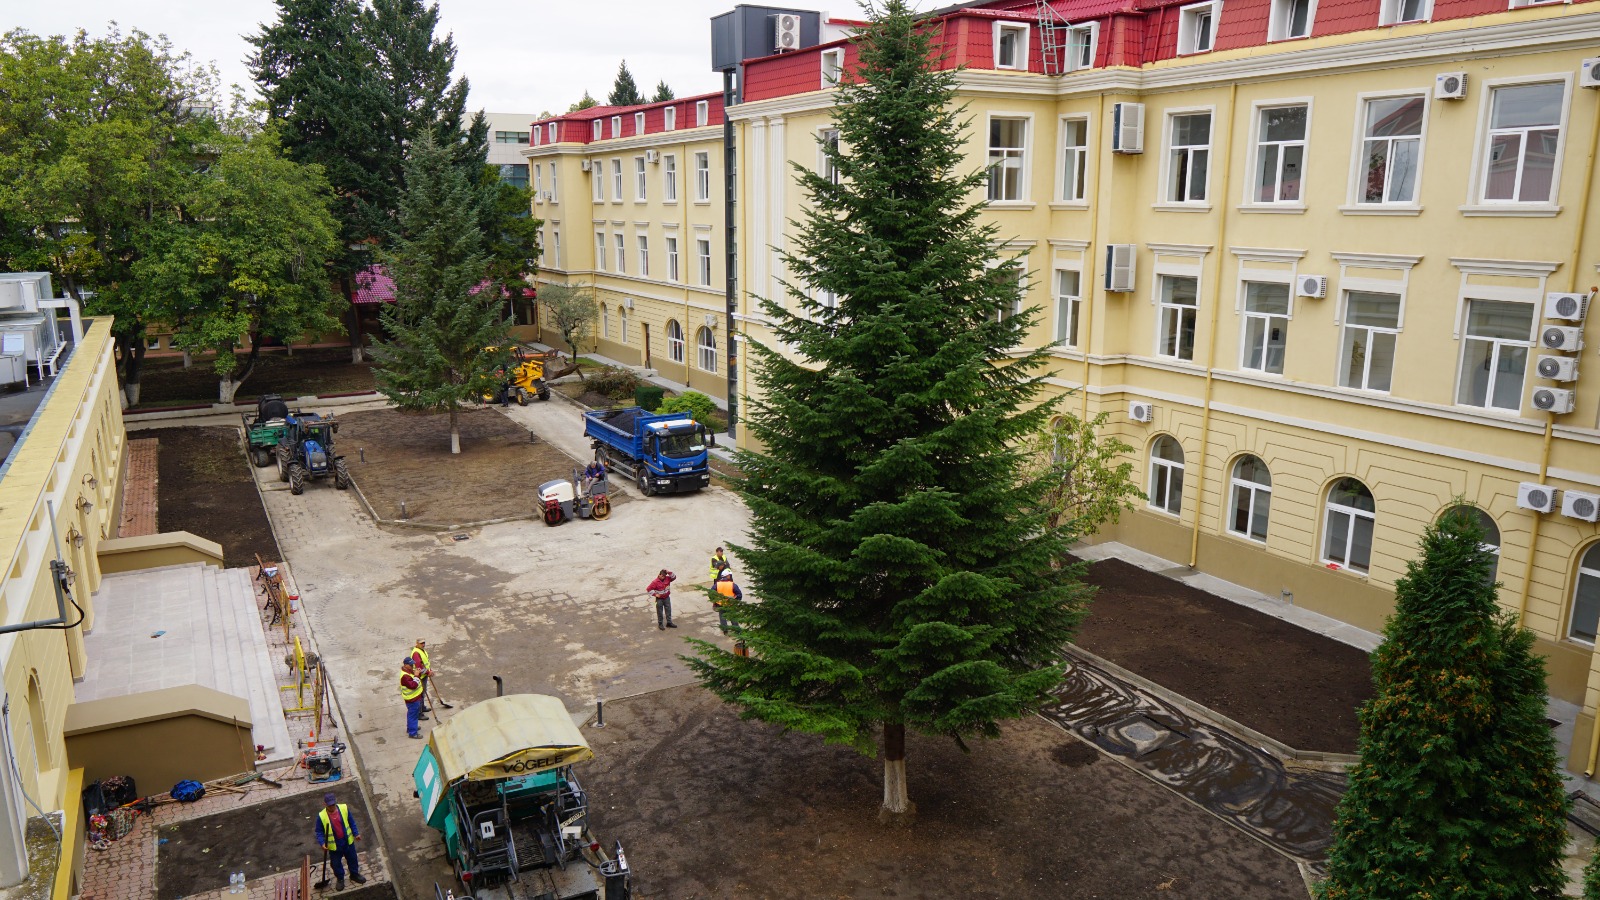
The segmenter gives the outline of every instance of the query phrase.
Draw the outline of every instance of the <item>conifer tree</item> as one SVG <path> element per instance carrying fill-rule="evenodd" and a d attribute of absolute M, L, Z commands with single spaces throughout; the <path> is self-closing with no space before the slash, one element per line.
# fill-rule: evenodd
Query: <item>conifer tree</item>
<path fill-rule="evenodd" d="M 1597 846 L 1583 872 L 1582 896 L 1583 900 L 1600 900 L 1600 845 Z"/>
<path fill-rule="evenodd" d="M 745 601 L 730 610 L 751 653 L 746 659 L 699 640 L 689 664 L 708 688 L 752 717 L 884 757 L 883 819 L 899 821 L 914 811 L 906 786 L 906 730 L 956 738 L 999 736 L 1000 722 L 1034 710 L 1062 675 L 1061 649 L 1085 613 L 1090 592 L 1067 555 L 1067 534 L 1046 523 L 1043 479 L 1024 476 L 1026 439 L 1048 420 L 1052 403 L 1041 403 L 1040 350 L 1009 358 L 1035 320 L 1036 308 L 1014 313 L 1023 287 L 1014 264 L 995 269 L 996 228 L 981 224 L 984 171 L 963 173 L 970 123 L 955 105 L 953 74 L 933 68 L 929 38 L 917 25 L 906 0 L 886 0 L 861 36 L 859 80 L 843 86 L 835 117 L 845 151 L 822 147 L 841 177 L 835 181 L 797 166 L 798 179 L 811 200 L 785 263 L 796 276 L 787 305 L 762 302 L 780 340 L 802 359 L 765 347 L 753 347 L 753 372 L 761 392 L 749 401 L 748 432 L 764 450 L 742 452 L 740 490 L 752 510 L 751 544 L 737 549 L 747 579 Z M 833 293 L 837 307 L 808 299 L 814 290 Z"/>
<path fill-rule="evenodd" d="M 448 412 L 452 454 L 460 452 L 457 418 L 461 403 L 495 391 L 492 374 L 505 360 L 483 351 L 492 346 L 505 347 L 508 327 L 499 293 L 483 285 L 489 264 L 479 226 L 475 187 L 453 160 L 449 148 L 440 146 L 426 133 L 415 146 L 406 170 L 407 189 L 400 208 L 399 229 L 383 259 L 395 284 L 396 301 L 382 311 L 383 322 L 393 339 L 376 347 L 378 388 L 401 409 Z"/>
<path fill-rule="evenodd" d="M 612 90 L 608 97 L 607 104 L 611 106 L 627 106 L 641 104 L 645 102 L 624 59 L 621 64 Z"/>
<path fill-rule="evenodd" d="M 1424 532 L 1419 557 L 1396 584 L 1395 611 L 1371 660 L 1376 694 L 1361 710 L 1360 762 L 1349 772 L 1349 787 L 1338 808 L 1328 876 L 1319 893 L 1326 900 L 1387 900 L 1400 897 L 1469 900 L 1559 897 L 1565 884 L 1561 861 L 1566 840 L 1564 821 L 1567 810 L 1553 738 L 1547 723 L 1544 661 L 1533 651 L 1534 636 L 1498 609 L 1491 573 L 1494 561 L 1478 525 L 1466 515 L 1447 515 Z"/>
<path fill-rule="evenodd" d="M 591 108 L 599 105 L 598 101 L 585 91 L 582 97 L 568 108 L 569 113 Z"/>
<path fill-rule="evenodd" d="M 663 78 L 656 87 L 655 92 L 651 99 L 651 102 L 658 102 L 669 101 L 675 99 L 675 93 L 666 82 Z"/>

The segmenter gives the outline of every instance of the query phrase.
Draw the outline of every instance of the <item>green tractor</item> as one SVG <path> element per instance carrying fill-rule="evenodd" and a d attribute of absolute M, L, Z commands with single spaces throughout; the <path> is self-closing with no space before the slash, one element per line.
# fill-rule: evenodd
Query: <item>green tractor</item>
<path fill-rule="evenodd" d="M 335 454 L 333 446 L 333 436 L 338 430 L 337 422 L 314 413 L 286 415 L 283 433 L 276 451 L 280 481 L 287 482 L 293 495 L 303 494 L 305 482 L 331 476 L 337 489 L 344 490 L 350 485 L 350 475 L 343 457 Z"/>
<path fill-rule="evenodd" d="M 247 414 L 241 414 L 249 456 L 256 467 L 265 467 L 273 464 L 277 446 L 281 443 L 287 420 L 290 413 L 287 403 L 278 394 L 266 394 L 259 398 L 254 420 Z"/>

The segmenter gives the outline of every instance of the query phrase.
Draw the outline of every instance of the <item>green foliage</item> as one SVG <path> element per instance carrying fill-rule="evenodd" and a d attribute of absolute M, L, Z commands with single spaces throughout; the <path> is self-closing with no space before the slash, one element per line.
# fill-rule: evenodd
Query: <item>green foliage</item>
<path fill-rule="evenodd" d="M 697 423 L 708 424 L 716 417 L 717 408 L 713 400 L 705 394 L 694 391 L 686 391 L 681 394 L 665 399 L 656 407 L 656 411 L 665 413 L 688 412 Z"/>
<path fill-rule="evenodd" d="M 613 88 L 607 99 L 607 105 L 614 106 L 625 106 L 638 105 L 645 102 L 624 59 L 620 65 Z"/>
<path fill-rule="evenodd" d="M 484 250 L 488 258 L 486 276 L 498 294 L 512 298 L 514 305 L 523 306 L 522 292 L 530 286 L 529 279 L 535 269 L 534 262 L 539 254 L 540 232 L 544 221 L 530 216 L 532 190 L 500 181 L 497 166 L 482 164 L 476 168 L 478 197 L 475 203 L 479 213 L 478 224 L 484 240 Z"/>
<path fill-rule="evenodd" d="M 1032 437 L 1030 472 L 1048 482 L 1048 488 L 1042 499 L 1042 507 L 1048 514 L 1050 528 L 1063 528 L 1077 540 L 1094 534 L 1107 524 L 1114 524 L 1124 509 L 1132 509 L 1136 500 L 1146 499 L 1135 483 L 1134 467 L 1127 457 L 1134 449 L 1113 435 L 1102 435 L 1109 415 L 1103 412 L 1087 423 L 1071 413 L 1065 413 L 1053 419 Z"/>
<path fill-rule="evenodd" d="M 1597 845 L 1583 871 L 1583 891 L 1582 896 L 1583 900 L 1600 900 L 1600 845 Z"/>
<path fill-rule="evenodd" d="M 583 380 L 586 390 L 602 394 L 615 401 L 619 401 L 633 396 L 641 383 L 638 375 L 630 370 L 612 366 L 607 366 L 592 374 L 585 376 Z"/>
<path fill-rule="evenodd" d="M 599 320 L 599 309 L 592 286 L 584 283 L 569 284 L 547 283 L 540 286 L 539 297 L 546 321 L 560 332 L 572 356 L 576 359 L 580 353 L 579 347 L 591 337 Z"/>
<path fill-rule="evenodd" d="M 585 91 L 581 99 L 573 104 L 568 108 L 567 112 L 573 112 L 598 106 L 599 102 L 586 91 Z"/>
<path fill-rule="evenodd" d="M 1338 808 L 1328 878 L 1318 893 L 1326 899 L 1449 898 L 1463 900 L 1559 897 L 1566 882 L 1560 865 L 1566 841 L 1564 822 L 1569 804 L 1563 792 L 1554 742 L 1546 721 L 1546 680 L 1543 660 L 1533 651 L 1534 636 L 1498 608 L 1491 576 L 1495 557 L 1482 547 L 1483 534 L 1470 516 L 1445 516 L 1425 531 L 1419 557 L 1396 584 L 1395 611 L 1371 660 L 1376 694 L 1361 710 L 1360 762 L 1349 772 L 1349 787 Z"/>
<path fill-rule="evenodd" d="M 664 397 L 664 389 L 657 385 L 641 384 L 634 390 L 634 398 L 637 405 L 645 410 L 654 412 L 659 409 Z"/>
<path fill-rule="evenodd" d="M 425 134 L 415 147 L 407 171 L 407 191 L 401 207 L 400 230 L 384 260 L 395 283 L 396 302 L 382 310 L 383 322 L 393 340 L 376 347 L 378 388 L 402 409 L 451 412 L 452 424 L 459 405 L 496 389 L 494 371 L 505 363 L 502 357 L 482 352 L 486 346 L 508 346 L 507 323 L 502 314 L 502 299 L 493 289 L 479 289 L 489 266 L 472 202 L 474 187 L 451 159 L 450 151 Z"/>
<path fill-rule="evenodd" d="M 1017 351 L 1037 317 L 1036 308 L 1008 316 L 1022 295 L 1018 279 L 992 277 L 997 230 L 982 224 L 984 171 L 957 172 L 968 164 L 969 125 L 955 105 L 954 72 L 932 68 L 936 56 L 905 0 L 887 0 L 859 40 L 861 80 L 842 86 L 834 115 L 847 155 L 824 148 L 843 176 L 836 184 L 797 164 L 794 171 L 809 201 L 784 263 L 799 281 L 788 286 L 791 304 L 761 303 L 786 351 L 755 345 L 750 356 L 757 385 L 744 425 L 760 450 L 740 452 L 740 489 L 752 513 L 750 546 L 737 549 L 748 582 L 746 603 L 733 605 L 752 655 L 744 659 L 701 641 L 689 663 L 706 687 L 753 717 L 873 753 L 880 728 L 888 763 L 902 759 L 904 729 L 959 738 L 998 736 L 1001 722 L 1035 710 L 1061 678 L 1061 650 L 1086 612 L 1090 592 L 1068 554 L 1071 532 L 1050 526 L 1042 502 L 1049 480 L 1026 475 L 1026 441 L 1049 421 L 1053 403 L 1041 402 L 1043 351 Z M 900 813 L 904 794 L 886 764 L 885 809 Z M 821 288 L 840 298 L 836 309 L 808 299 Z"/>
<path fill-rule="evenodd" d="M 650 99 L 650 102 L 660 102 L 669 101 L 675 99 L 675 93 L 663 79 L 658 82 L 654 94 Z"/>

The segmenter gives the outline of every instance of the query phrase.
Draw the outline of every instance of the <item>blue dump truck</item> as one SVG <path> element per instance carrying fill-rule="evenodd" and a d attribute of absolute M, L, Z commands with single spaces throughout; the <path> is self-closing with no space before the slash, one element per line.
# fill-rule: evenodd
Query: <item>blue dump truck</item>
<path fill-rule="evenodd" d="M 715 443 L 705 426 L 696 422 L 686 413 L 651 413 L 639 407 L 626 407 L 585 412 L 585 436 L 590 437 L 598 459 L 611 471 L 621 473 L 634 481 L 645 496 L 661 493 L 688 492 L 701 489 L 710 483 L 707 447 Z"/>

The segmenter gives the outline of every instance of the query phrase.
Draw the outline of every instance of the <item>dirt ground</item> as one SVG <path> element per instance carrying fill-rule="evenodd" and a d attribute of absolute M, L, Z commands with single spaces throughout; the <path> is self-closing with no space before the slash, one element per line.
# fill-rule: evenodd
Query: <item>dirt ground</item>
<path fill-rule="evenodd" d="M 322 789 L 161 827 L 157 863 L 157 900 L 174 900 L 227 886 L 230 873 L 243 871 L 249 880 L 296 868 L 308 853 L 313 859 L 313 881 L 318 880 L 321 855 L 315 843 L 315 817 L 322 807 Z M 372 819 L 355 781 L 343 781 L 327 788 L 348 806 L 364 841 L 372 840 L 369 824 Z"/>
<path fill-rule="evenodd" d="M 1125 562 L 1107 559 L 1090 566 L 1088 580 L 1100 587 L 1077 639 L 1078 645 L 1215 711 L 1301 750 L 1354 753 L 1359 731 L 1355 710 L 1373 695 L 1367 653 Z"/>
<path fill-rule="evenodd" d="M 1155 897 L 1269 900 L 1307 896 L 1297 866 L 1242 833 L 1036 717 L 1009 723 L 1000 741 L 976 741 L 965 754 L 950 739 L 908 738 L 908 777 L 918 816 L 910 829 L 886 828 L 875 817 L 882 798 L 880 762 L 809 736 L 739 719 L 733 710 L 697 687 L 682 687 L 606 704 L 606 728 L 586 730 L 597 759 L 580 767 L 593 803 L 595 832 L 605 844 L 620 838 L 635 874 L 635 896 L 643 900 L 744 897 L 779 898 L 1114 898 Z"/>
<path fill-rule="evenodd" d="M 142 431 L 138 436 L 157 438 L 159 483 L 157 524 L 160 531 L 186 531 L 221 544 L 227 567 L 253 566 L 256 552 L 266 559 L 278 559 L 280 554 L 245 457 L 237 429 L 230 427 L 179 428 Z"/>
<path fill-rule="evenodd" d="M 547 481 L 569 477 L 574 468 L 584 465 L 545 441 L 530 443 L 528 431 L 493 408 L 462 410 L 459 419 L 461 454 L 451 455 L 447 416 L 411 414 L 389 409 L 339 415 L 338 449 L 345 457 L 355 482 L 382 519 L 400 519 L 400 502 L 405 501 L 410 521 L 443 525 L 534 515 L 538 486 Z M 613 492 L 610 498 L 614 506 L 630 499 L 621 492 Z"/>
<path fill-rule="evenodd" d="M 349 347 L 297 350 L 292 358 L 280 349 L 262 353 L 255 369 L 240 388 L 235 399 L 252 399 L 266 393 L 278 393 L 287 397 L 367 391 L 376 389 L 372 363 L 351 364 Z M 145 360 L 141 370 L 140 385 L 140 407 L 195 403 L 210 403 L 217 401 L 219 380 L 210 357 L 197 357 L 189 369 L 183 369 L 181 357 Z"/>

